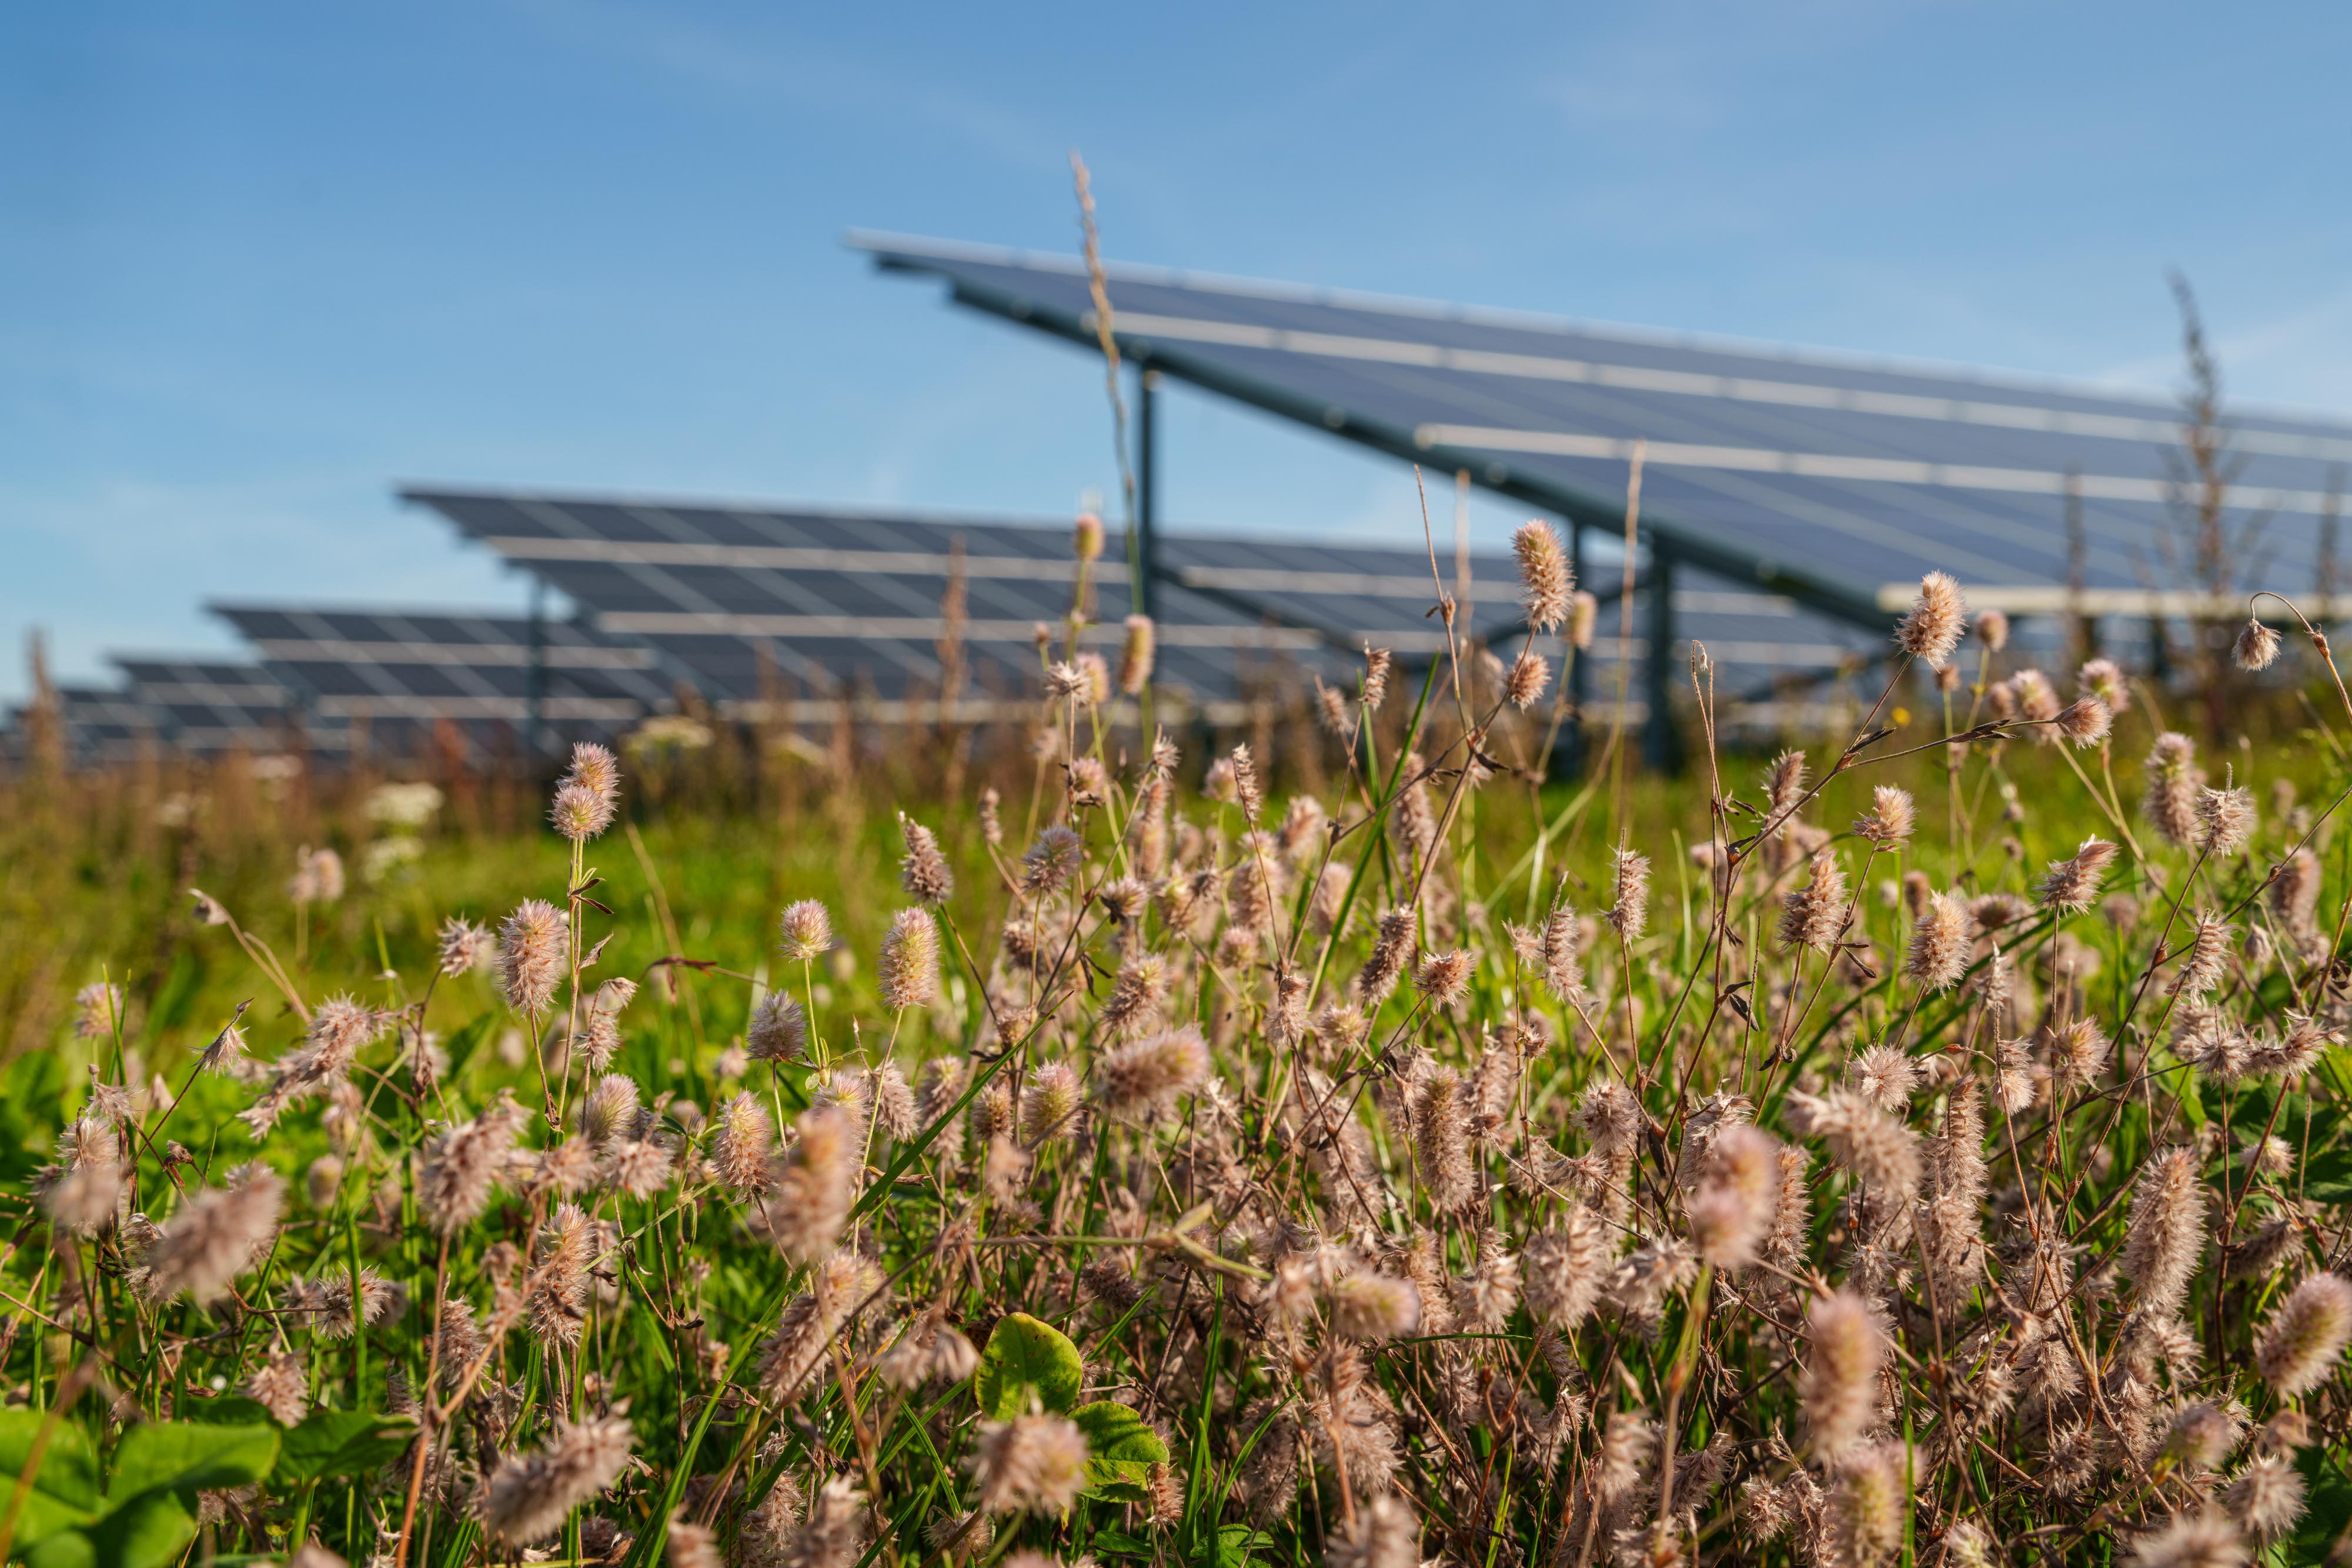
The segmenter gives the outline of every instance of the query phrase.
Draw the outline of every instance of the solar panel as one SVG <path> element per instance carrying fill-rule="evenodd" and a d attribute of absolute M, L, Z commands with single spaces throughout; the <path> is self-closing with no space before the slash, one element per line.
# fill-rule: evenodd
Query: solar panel
<path fill-rule="evenodd" d="M 671 689 L 645 649 L 617 646 L 569 622 L 447 610 L 243 604 L 210 605 L 251 644 L 263 670 L 292 695 L 311 723 L 348 736 L 350 745 L 413 752 L 453 736 L 478 754 L 520 756 L 534 713 L 546 728 L 563 739 L 609 734 L 629 726 L 667 702 Z"/>
<path fill-rule="evenodd" d="M 2219 612 L 2187 571 L 2174 453 L 2181 414 L 2166 402 L 2075 386 L 1139 268 L 1113 268 L 1108 278 L 1113 321 L 1123 352 L 1136 362 L 1584 521 L 1615 524 L 1635 442 L 1646 443 L 1643 517 L 1655 543 L 1679 558 L 1874 628 L 1909 602 L 1921 572 L 1948 569 L 1963 580 L 1973 604 L 2021 613 L 2170 614 Z M 2352 423 L 2248 413 L 2233 416 L 2229 506 L 2266 518 L 2259 551 L 2232 563 L 2234 581 L 2302 594 L 2333 575 L 2332 541 Z M 897 237 L 855 236 L 883 268 L 940 276 L 957 302 L 1092 347 L 1097 340 L 1087 277 L 1075 259 Z M 2079 517 L 2079 566 L 2070 560 L 2069 508 Z"/>
<path fill-rule="evenodd" d="M 197 756 L 236 750 L 261 753 L 285 750 L 298 744 L 312 749 L 336 749 L 340 737 L 304 727 L 287 686 L 257 665 L 202 655 L 115 654 L 110 660 L 124 673 L 130 696 L 151 715 L 158 737 L 176 750 Z"/>
<path fill-rule="evenodd" d="M 877 718 L 932 716 L 949 676 L 941 653 L 951 636 L 962 671 L 959 712 L 972 718 L 1034 703 L 1041 626 L 1053 637 L 1073 604 L 1076 573 L 1068 526 L 998 518 L 637 497 L 413 488 L 403 493 L 572 598 L 601 638 L 635 641 L 714 700 L 741 712 L 782 696 L 802 716 L 857 701 Z M 1153 601 L 1159 649 L 1155 693 L 1191 703 L 1213 722 L 1234 722 L 1264 692 L 1353 677 L 1367 643 L 1425 660 L 1445 648 L 1428 552 L 1365 546 L 1278 543 L 1183 534 L 1163 539 Z M 1707 641 L 1724 693 L 1739 695 L 1869 662 L 1885 642 L 1775 596 L 1693 571 L 1675 585 L 1685 634 Z M 1522 628 L 1511 561 L 1475 557 L 1461 631 L 1473 643 L 1505 643 Z M 1089 572 L 1090 642 L 1114 659 L 1131 598 L 1123 539 L 1114 534 Z M 1617 612 L 1606 612 L 1589 689 L 1601 698 L 1614 692 Z M 1452 551 L 1440 563 L 1449 592 L 1456 589 Z M 1648 624 L 1637 592 L 1636 628 Z M 1558 643 L 1538 645 L 1559 663 Z"/>
<path fill-rule="evenodd" d="M 78 685 L 61 685 L 54 688 L 60 735 L 68 764 L 77 768 L 110 766 L 132 760 L 157 743 L 153 716 L 126 690 Z M 31 707 L 27 704 L 11 709 L 6 747 L 13 760 L 20 762 L 26 758 Z"/>

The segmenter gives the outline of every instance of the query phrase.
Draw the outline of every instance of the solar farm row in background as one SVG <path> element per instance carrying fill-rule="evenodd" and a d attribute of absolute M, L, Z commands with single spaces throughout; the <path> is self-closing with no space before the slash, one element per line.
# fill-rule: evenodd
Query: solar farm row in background
<path fill-rule="evenodd" d="M 525 495 L 415 491 L 410 495 L 571 601 L 569 619 L 401 609 L 225 604 L 211 607 L 249 644 L 251 663 L 205 656 L 118 655 L 121 685 L 60 689 L 58 713 L 68 755 L 81 766 L 125 762 L 147 751 L 404 757 L 453 749 L 475 765 L 522 757 L 537 716 L 542 746 L 620 734 L 693 693 L 724 717 L 822 726 L 847 709 L 875 723 L 1033 718 L 1041 672 L 1035 628 L 1059 626 L 1071 606 L 1076 573 L 1067 526 L 955 517 Z M 1164 711 L 1225 725 L 1324 681 L 1351 685 L 1368 643 L 1420 664 L 1444 650 L 1426 552 L 1175 536 L 1162 539 L 1155 694 Z M 1686 570 L 1675 588 L 1678 635 L 1707 643 L 1718 688 L 1756 726 L 1801 727 L 1851 697 L 1885 643 L 1789 602 Z M 1516 649 L 1521 626 L 1510 560 L 1483 554 L 1470 560 L 1461 622 L 1466 640 Z M 1131 593 L 1122 542 L 1115 531 L 1090 572 L 1088 643 L 1114 663 Z M 1584 684 L 1588 715 L 1605 721 L 1614 711 L 1621 611 L 1605 605 Z M 1646 657 L 1647 595 L 1637 589 L 1626 652 Z M 1463 588 L 1450 550 L 1439 561 L 1449 592 Z M 1630 682 L 1629 719 L 1642 716 L 1639 682 Z M 1538 642 L 1559 668 L 1562 647 Z"/>
<path fill-rule="evenodd" d="M 1543 507 L 1599 523 L 1618 517 L 1635 444 L 1644 444 L 1642 524 L 1664 549 L 1752 585 L 1773 587 L 1864 626 L 1907 604 L 1924 570 L 1948 570 L 1969 586 L 1972 602 L 2017 613 L 2221 614 L 2194 570 L 2194 493 L 2184 493 L 2180 406 L 2094 386 L 2046 382 L 1143 268 L 1111 268 L 1108 283 L 1114 328 L 1126 360 Z M 2227 532 L 2245 547 L 2230 564 L 2229 582 L 2303 595 L 2340 587 L 2333 545 L 2352 455 L 2352 423 L 2231 410 L 2228 416 Z M 1092 349 L 1098 340 L 1087 274 L 1076 259 L 894 236 L 856 236 L 884 269 L 943 277 L 955 303 Z M 2071 564 L 2070 510 L 2079 525 L 2080 569 Z"/>

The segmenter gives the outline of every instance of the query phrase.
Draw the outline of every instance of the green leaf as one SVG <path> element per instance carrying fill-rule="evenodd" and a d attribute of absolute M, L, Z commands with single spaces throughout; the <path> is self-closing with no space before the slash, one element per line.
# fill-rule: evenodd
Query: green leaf
<path fill-rule="evenodd" d="M 87 1435 L 68 1418 L 60 1417 L 51 1435 L 39 1469 L 20 1511 L 16 1539 L 18 1547 L 28 1546 L 52 1534 L 93 1521 L 100 1508 L 100 1497 L 95 1457 Z M 10 1492 L 24 1472 L 34 1443 L 47 1416 L 43 1413 L 19 1407 L 0 1410 L 0 1480 Z"/>
<path fill-rule="evenodd" d="M 2352 1525 L 2352 1484 L 2327 1458 L 2325 1448 L 2314 1446 L 2298 1456 L 2297 1468 L 2303 1472 L 2307 1487 L 2307 1506 L 2293 1538 L 2292 1560 L 2300 1563 L 2326 1562 L 2338 1537 Z"/>
<path fill-rule="evenodd" d="M 2313 1155 L 2305 1165 L 2303 1172 L 2304 1196 L 2312 1201 L 2326 1205 L 2352 1204 L 2352 1149 L 2334 1148 Z"/>
<path fill-rule="evenodd" d="M 1150 1466 L 1170 1459 L 1165 1443 L 1130 1407 L 1112 1402 L 1094 1402 L 1070 1413 L 1088 1442 L 1088 1485 L 1082 1496 L 1114 1501 L 1149 1501 Z"/>
<path fill-rule="evenodd" d="M 361 1411 L 320 1409 L 284 1434 L 272 1479 L 281 1485 L 329 1478 L 363 1475 L 391 1461 L 406 1449 L 416 1429 L 414 1417 Z"/>
<path fill-rule="evenodd" d="M 157 1491 L 186 1492 L 257 1483 L 268 1475 L 278 1450 L 280 1434 L 273 1426 L 232 1426 L 175 1421 L 142 1423 L 128 1429 L 117 1448 L 107 1490 L 109 1508 L 118 1507 L 142 1494 Z"/>
<path fill-rule="evenodd" d="M 1269 1550 L 1275 1543 L 1272 1537 L 1244 1523 L 1230 1523 L 1221 1526 L 1213 1542 L 1208 1543 L 1202 1555 L 1204 1568 L 1243 1568 L 1251 1552 Z"/>
<path fill-rule="evenodd" d="M 48 1534 L 37 1543 L 22 1551 L 22 1561 L 30 1568 L 97 1568 L 97 1548 L 89 1534 L 82 1529 L 65 1529 Z"/>
<path fill-rule="evenodd" d="M 196 1531 L 196 1520 L 173 1491 L 156 1490 L 136 1497 L 86 1532 L 95 1550 L 96 1568 L 164 1568 L 176 1560 Z"/>
<path fill-rule="evenodd" d="M 981 1413 L 992 1419 L 1006 1421 L 1028 1411 L 1031 1389 L 1045 1410 L 1067 1414 L 1075 1405 L 1084 1379 L 1083 1363 L 1076 1345 L 1059 1331 L 1027 1313 L 1014 1312 L 997 1323 L 982 1354 L 973 1385 Z"/>
<path fill-rule="evenodd" d="M 1117 1531 L 1097 1531 L 1087 1541 L 1092 1552 L 1115 1555 L 1154 1556 L 1154 1548 L 1148 1542 Z"/>
<path fill-rule="evenodd" d="M 208 1399 L 186 1399 L 180 1405 L 178 1414 L 184 1420 L 211 1426 L 255 1426 L 276 1425 L 275 1419 L 258 1401 L 244 1396 L 222 1396 Z"/>
<path fill-rule="evenodd" d="M 458 1028 L 443 1044 L 448 1061 L 445 1079 L 452 1082 L 459 1081 L 474 1052 L 488 1035 L 499 1015 L 493 1011 L 484 1013 Z"/>

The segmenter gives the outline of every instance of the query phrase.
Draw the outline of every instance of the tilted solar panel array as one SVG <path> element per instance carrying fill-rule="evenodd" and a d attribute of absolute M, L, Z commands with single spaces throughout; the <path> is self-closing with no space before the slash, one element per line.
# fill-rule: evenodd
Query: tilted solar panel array
<path fill-rule="evenodd" d="M 656 499 L 414 489 L 403 493 L 574 600 L 599 637 L 642 643 L 669 672 L 738 709 L 773 700 L 824 706 L 856 699 L 878 716 L 936 715 L 951 629 L 962 674 L 957 692 L 967 717 L 1034 700 L 1040 665 L 1035 629 L 1058 626 L 1072 606 L 1076 570 L 1067 527 L 982 519 Z M 1257 693 L 1352 677 L 1367 643 L 1424 660 L 1445 645 L 1426 551 L 1185 536 L 1164 537 L 1153 603 L 1159 649 L 1154 687 L 1225 722 Z M 1676 587 L 1686 634 L 1708 641 L 1726 695 L 1748 695 L 1783 678 L 1809 690 L 1825 671 L 1872 658 L 1885 643 L 1780 599 L 1691 574 Z M 1508 559 L 1474 558 L 1464 631 L 1472 641 L 1512 641 L 1522 623 Z M 1123 539 L 1114 531 L 1089 573 L 1093 644 L 1114 661 L 1131 598 Z M 1605 609 L 1592 663 L 1606 670 L 1617 656 L 1617 611 Z M 1643 655 L 1645 612 L 1636 595 L 1634 656 Z M 1439 562 L 1450 592 L 1456 566 L 1450 549 Z M 1613 675 L 1591 682 L 1596 698 L 1613 691 Z M 961 611 L 947 614 L 954 584 Z"/>
<path fill-rule="evenodd" d="M 524 751 L 533 711 L 553 739 L 606 736 L 626 728 L 669 700 L 670 688 L 643 649 L 613 645 L 568 622 L 464 612 L 289 605 L 216 604 L 210 607 L 248 641 L 268 674 L 289 690 L 312 725 L 344 737 L 348 744 L 396 753 L 421 750 L 440 734 L 456 737 L 475 754 L 513 756 Z"/>
<path fill-rule="evenodd" d="M 1122 267 L 1108 277 L 1114 326 L 1131 361 L 1570 516 L 1601 523 L 1618 519 L 1634 442 L 1646 442 L 1643 518 L 1677 556 L 1743 582 L 1767 585 L 1864 624 L 1906 603 L 1922 571 L 1950 570 L 1980 604 L 2023 612 L 2178 613 L 2208 604 L 2187 569 L 2173 480 L 2182 419 L 2172 404 L 2114 392 L 1288 287 Z M 2316 418 L 2233 414 L 2231 507 L 2264 516 L 2259 549 L 2231 562 L 2233 585 L 2308 594 L 2321 580 L 2352 446 L 2352 424 Z M 958 302 L 1091 347 L 1097 340 L 1087 277 L 1075 260 L 891 236 L 856 237 L 885 268 L 941 276 Z M 2080 509 L 2081 594 L 2070 590 L 2069 504 Z"/>
<path fill-rule="evenodd" d="M 110 660 L 124 674 L 126 698 L 143 709 L 159 740 L 174 749 L 201 757 L 234 749 L 259 753 L 288 749 L 297 745 L 334 749 L 339 738 L 304 725 L 291 695 L 282 684 L 254 664 L 197 655 L 118 654 Z"/>

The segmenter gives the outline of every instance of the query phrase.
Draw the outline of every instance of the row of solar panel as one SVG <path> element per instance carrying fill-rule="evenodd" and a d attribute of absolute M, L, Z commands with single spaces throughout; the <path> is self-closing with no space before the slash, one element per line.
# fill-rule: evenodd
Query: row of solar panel
<path fill-rule="evenodd" d="M 1115 662 L 1132 596 L 1123 541 L 1114 535 L 1082 580 L 1066 527 L 950 517 L 526 495 L 415 492 L 411 497 L 559 591 L 577 608 L 570 619 L 397 610 L 215 605 L 253 649 L 254 664 L 204 657 L 120 656 L 121 688 L 69 687 L 58 695 L 62 732 L 77 761 L 115 762 L 154 745 L 198 755 L 223 751 L 412 754 L 453 747 L 477 761 L 520 754 L 537 718 L 541 741 L 620 731 L 695 693 L 722 714 L 824 722 L 846 705 L 880 719 L 1033 714 L 1044 638 L 1058 639 L 1076 603 L 1089 622 L 1081 642 Z M 1515 649 L 1524 631 L 1507 558 L 1431 560 L 1427 552 L 1275 544 L 1182 535 L 1162 539 L 1150 602 L 1157 629 L 1156 696 L 1216 722 L 1236 722 L 1254 703 L 1351 681 L 1368 645 L 1418 664 L 1444 652 L 1447 632 L 1432 614 L 1440 579 L 1463 605 L 1456 632 L 1465 642 Z M 1706 643 L 1725 696 L 1750 699 L 1747 718 L 1774 724 L 1838 699 L 1885 642 L 1778 598 L 1685 571 L 1675 583 L 1675 643 Z M 1591 711 L 1613 711 L 1619 652 L 1647 661 L 1648 593 L 1637 587 L 1631 614 L 1608 606 L 1580 683 Z M 1629 677 L 1629 718 L 1643 712 L 1644 689 Z M 1535 643 L 1559 666 L 1567 650 L 1549 637 Z"/>

